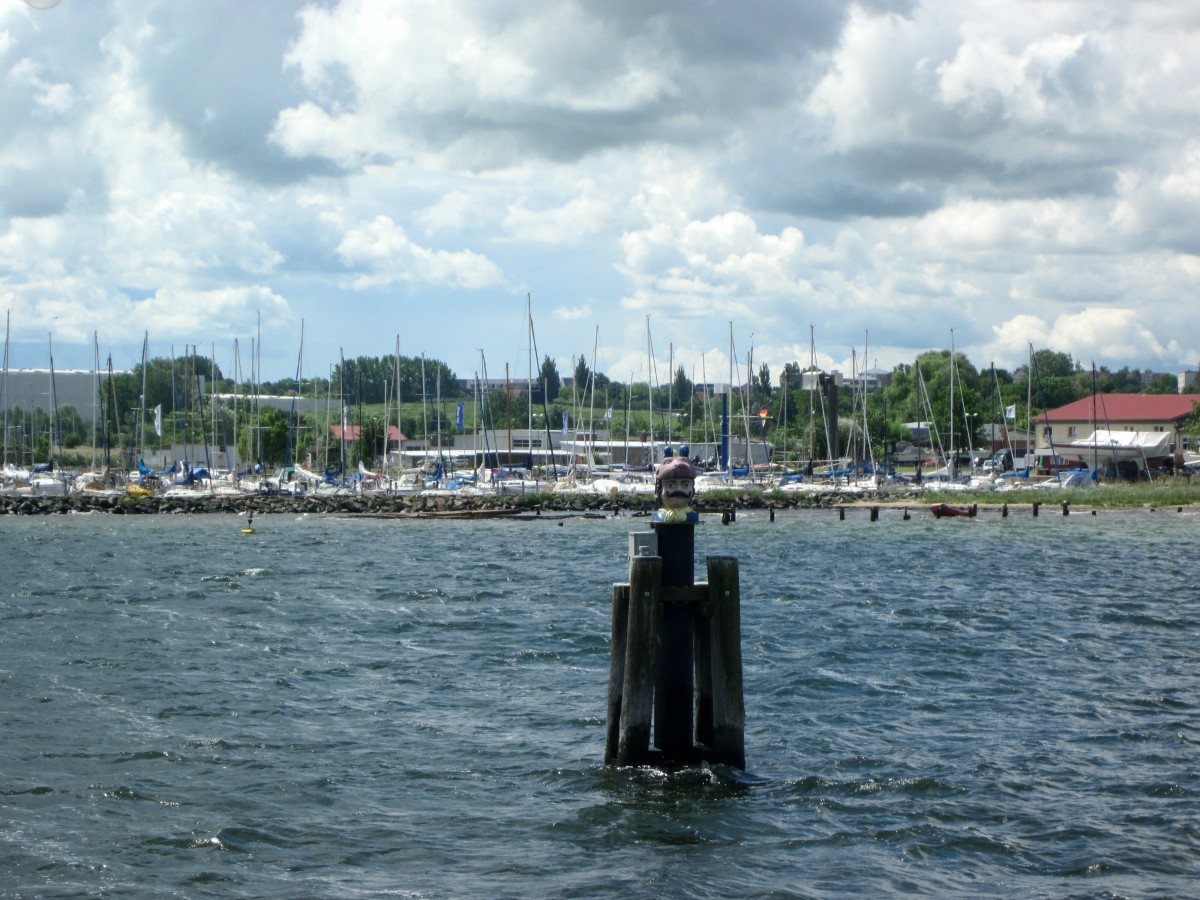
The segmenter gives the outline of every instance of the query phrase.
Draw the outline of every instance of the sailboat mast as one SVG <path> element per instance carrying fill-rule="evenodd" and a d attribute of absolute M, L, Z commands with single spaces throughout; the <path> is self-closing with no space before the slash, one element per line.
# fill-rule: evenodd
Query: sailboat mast
<path fill-rule="evenodd" d="M 340 423 L 339 462 L 342 478 L 345 479 L 346 467 L 346 432 L 347 422 L 345 398 L 345 366 L 343 349 L 339 346 L 339 415 Z"/>
<path fill-rule="evenodd" d="M 397 450 L 401 450 L 400 437 L 402 435 L 401 418 L 402 414 L 400 356 L 400 338 L 397 333 L 395 342 L 394 363 L 394 396 L 397 414 L 396 423 L 398 442 Z M 388 443 L 385 437 L 385 451 Z"/>
<path fill-rule="evenodd" d="M 527 412 L 527 427 L 528 445 L 530 453 L 530 461 L 532 466 L 533 432 L 532 424 L 533 408 L 533 367 L 534 363 L 533 330 L 531 308 L 531 293 L 527 292 L 527 337 L 528 341 L 527 356 L 527 386 L 526 390 Z M 543 397 L 546 398 L 543 389 Z M 510 453 L 512 448 L 510 442 Z"/>
<path fill-rule="evenodd" d="M 423 436 L 426 449 L 426 457 L 429 457 L 428 396 L 426 368 L 426 362 L 424 352 L 422 352 L 421 359 L 422 412 L 422 418 Z"/>
<path fill-rule="evenodd" d="M 819 384 L 815 359 L 815 340 L 814 325 L 810 323 L 810 364 L 809 368 L 810 382 L 808 393 L 810 402 L 809 429 L 810 446 L 808 462 L 810 467 L 815 456 L 815 412 L 813 399 L 814 395 L 813 382 Z"/>
<path fill-rule="evenodd" d="M 8 465 L 8 460 L 9 408 L 8 389 L 9 360 L 10 344 L 11 310 L 7 310 L 6 315 L 6 334 L 3 357 L 3 379 L 0 383 L 0 403 L 3 407 L 3 459 L 0 465 Z"/>
<path fill-rule="evenodd" d="M 594 465 L 594 443 L 595 439 L 594 420 L 594 405 L 596 382 L 596 364 L 598 344 L 598 324 L 594 331 L 594 339 L 591 366 L 589 373 L 590 389 L 588 426 L 588 439 L 586 444 L 587 454 L 587 463 L 590 472 Z"/>
<path fill-rule="evenodd" d="M 1027 383 L 1027 425 L 1025 443 L 1025 463 L 1026 475 L 1031 475 L 1034 449 L 1030 444 L 1033 435 L 1032 424 L 1032 407 L 1033 353 L 1032 341 L 1029 345 L 1029 356 L 1026 379 Z M 1036 440 L 1032 442 L 1036 445 Z"/>
<path fill-rule="evenodd" d="M 99 376 L 99 359 L 98 332 L 94 332 L 93 384 L 93 390 L 92 397 L 93 401 L 92 422 L 92 448 L 91 469 L 95 471 L 97 460 L 97 414 L 100 403 Z"/>
<path fill-rule="evenodd" d="M 241 378 L 241 369 L 239 340 L 235 338 L 233 344 L 233 387 L 232 394 L 233 398 L 232 407 L 233 453 L 227 452 L 226 457 L 227 464 L 236 477 L 238 477 L 238 467 L 241 463 L 239 445 L 239 423 L 238 419 Z"/>
<path fill-rule="evenodd" d="M 654 426 L 653 389 L 653 352 L 650 328 L 650 318 L 647 314 L 646 321 L 647 355 L 648 359 L 647 372 L 648 398 L 649 438 L 648 462 L 653 467 L 656 456 L 655 451 Z"/>
<path fill-rule="evenodd" d="M 948 477 L 957 478 L 957 458 L 954 443 L 954 372 L 955 368 L 954 359 L 955 353 L 954 332 L 951 328 L 949 368 L 949 401 L 949 430 L 948 435 L 950 460 L 948 466 Z"/>
<path fill-rule="evenodd" d="M 50 375 L 50 391 L 51 409 L 48 454 L 52 462 L 56 445 L 60 462 L 62 454 L 61 437 L 61 430 L 58 426 L 58 414 L 53 357 L 52 344 L 52 335 L 50 335 L 48 344 Z"/>
<path fill-rule="evenodd" d="M 6 315 L 6 334 L 3 359 L 3 380 L 0 384 L 0 403 L 3 407 L 4 434 L 3 439 L 3 459 L 1 465 L 6 465 L 9 461 L 9 421 L 11 399 L 9 393 L 10 341 L 11 319 L 11 310 L 7 310 Z"/>
<path fill-rule="evenodd" d="M 119 422 L 117 418 L 118 414 L 116 402 L 116 389 L 113 375 L 112 358 L 110 354 L 107 358 L 108 386 L 109 390 L 108 405 L 111 414 L 105 413 L 105 464 L 106 468 L 111 465 L 111 439 L 110 424 L 116 424 L 119 432 Z"/>
<path fill-rule="evenodd" d="M 256 341 L 252 350 L 252 368 L 254 399 L 254 454 L 260 473 L 263 471 L 265 463 L 263 456 L 263 445 L 261 419 L 260 388 L 261 380 L 261 311 L 257 315 L 257 328 Z"/>
<path fill-rule="evenodd" d="M 145 331 L 142 358 L 142 379 L 140 399 L 137 414 L 137 455 L 139 460 L 144 456 L 144 413 L 145 409 L 148 345 L 148 332 Z M 129 469 L 135 468 L 136 461 L 131 459 Z"/>
<path fill-rule="evenodd" d="M 673 342 L 669 342 L 668 365 L 668 397 L 667 420 L 667 444 L 673 443 L 673 399 L 674 375 L 673 346 Z"/>
<path fill-rule="evenodd" d="M 548 381 L 544 376 L 541 380 L 542 388 L 542 403 L 546 434 L 546 454 L 553 480 L 557 482 L 557 465 L 550 425 L 548 403 Z M 529 321 L 529 338 L 533 358 L 536 359 L 538 355 L 535 332 L 530 308 Z M 530 419 L 530 430 L 529 434 L 530 458 L 532 464 L 532 392 L 529 397 Z M 569 417 L 569 411 L 563 415 Z"/>

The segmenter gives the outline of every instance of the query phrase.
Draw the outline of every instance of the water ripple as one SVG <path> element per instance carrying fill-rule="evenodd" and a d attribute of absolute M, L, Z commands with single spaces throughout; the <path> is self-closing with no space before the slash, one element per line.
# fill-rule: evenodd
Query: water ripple
<path fill-rule="evenodd" d="M 236 517 L 60 517 L 51 522 L 0 520 L 0 677 L 6 760 L 0 776 L 0 895 L 540 897 L 645 896 L 729 897 L 960 896 L 1054 897 L 1187 896 L 1200 881 L 1200 775 L 1197 771 L 1200 611 L 1180 549 L 1194 544 L 1196 518 L 1123 515 L 988 519 L 952 531 L 930 520 L 867 523 L 816 512 L 739 515 L 736 527 L 697 529 L 697 552 L 740 558 L 749 778 L 737 782 L 715 767 L 676 771 L 603 767 L 612 583 L 627 578 L 627 532 L 648 526 L 628 518 L 547 523 L 364 521 L 317 516 L 265 517 L 254 542 L 244 541 Z"/>

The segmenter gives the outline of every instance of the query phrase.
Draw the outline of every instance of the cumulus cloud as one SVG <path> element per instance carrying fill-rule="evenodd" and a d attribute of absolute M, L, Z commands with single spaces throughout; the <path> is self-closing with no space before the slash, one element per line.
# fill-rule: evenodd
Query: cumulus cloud
<path fill-rule="evenodd" d="M 17 2 L 0 5 L 0 288 L 20 339 L 41 344 L 48 329 L 85 341 L 90 329 L 120 333 L 131 315 L 174 329 L 167 307 L 193 310 L 191 298 L 206 298 L 237 324 L 256 306 L 285 323 L 330 322 L 308 330 L 311 359 L 336 354 L 347 309 L 389 326 L 397 285 L 447 307 L 469 305 L 479 338 L 429 333 L 422 351 L 469 370 L 480 343 L 523 312 L 527 290 L 553 301 L 539 338 L 552 357 L 589 346 L 599 324 L 605 359 L 618 367 L 645 356 L 646 324 L 690 366 L 728 357 L 730 337 L 775 369 L 810 352 L 840 367 L 870 339 L 872 363 L 887 367 L 955 339 L 968 356 L 1019 366 L 1031 341 L 1112 366 L 1171 368 L 1200 359 L 1200 325 L 1194 313 L 1200 217 L 1200 18 L 1184 3 L 880 0 L 671 5 L 582 0 L 482 4 L 449 0 L 332 0 L 304 5 L 98 1 L 35 12 Z M 391 352 L 364 344 L 355 353 Z"/>
<path fill-rule="evenodd" d="M 552 315 L 557 319 L 564 321 L 575 321 L 592 319 L 593 313 L 592 307 L 587 305 L 579 307 L 569 307 L 561 306 L 556 308 L 552 311 Z"/>
<path fill-rule="evenodd" d="M 386 216 L 379 216 L 372 220 L 348 229 L 338 245 L 338 254 L 347 265 L 365 270 L 354 279 L 354 286 L 359 289 L 395 283 L 442 285 L 475 289 L 501 284 L 504 278 L 498 267 L 484 256 L 471 251 L 454 251 L 434 250 L 421 246 L 410 240 L 404 229 Z"/>

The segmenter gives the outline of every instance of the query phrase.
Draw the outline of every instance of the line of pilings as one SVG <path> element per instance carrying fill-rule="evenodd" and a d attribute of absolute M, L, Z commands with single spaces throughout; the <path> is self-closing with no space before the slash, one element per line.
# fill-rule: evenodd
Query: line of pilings
<path fill-rule="evenodd" d="M 846 521 L 848 517 L 865 512 L 871 522 L 879 521 L 883 510 L 896 512 L 906 521 L 913 518 L 913 513 L 924 510 L 935 518 L 975 518 L 987 514 L 995 514 L 1002 518 L 1007 518 L 1024 508 L 1032 518 L 1039 518 L 1042 507 L 1048 505 L 1057 506 L 1063 518 L 1069 516 L 1072 510 L 1070 501 L 1064 500 L 1056 504 L 1048 504 L 1038 501 L 1012 509 L 1007 503 L 997 506 L 972 504 L 968 506 L 955 506 L 943 503 L 906 506 L 890 505 L 886 507 L 858 504 L 841 505 L 836 507 L 839 521 Z M 723 512 L 722 523 L 727 525 L 736 521 L 736 517 Z M 777 508 L 772 506 L 767 509 L 769 521 L 775 522 Z M 1091 508 L 1090 516 L 1098 516 L 1098 510 Z M 1184 507 L 1180 506 L 1175 510 L 1183 513 Z"/>

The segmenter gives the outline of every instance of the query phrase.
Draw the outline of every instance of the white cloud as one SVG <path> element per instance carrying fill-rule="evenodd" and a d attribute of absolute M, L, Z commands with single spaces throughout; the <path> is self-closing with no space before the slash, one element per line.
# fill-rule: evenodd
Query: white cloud
<path fill-rule="evenodd" d="M 205 342 L 211 338 L 230 338 L 254 334 L 260 313 L 267 325 L 278 325 L 288 320 L 292 312 L 286 300 L 264 286 L 246 286 L 205 291 L 164 289 L 143 300 L 129 302 L 130 321 L 137 322 L 139 327 L 149 332 L 155 342 L 190 337 L 199 344 L 198 352 L 203 353 Z"/>
<path fill-rule="evenodd" d="M 74 91 L 71 85 L 47 81 L 43 76 L 44 67 L 29 59 L 22 59 L 9 69 L 5 81 L 14 90 L 28 92 L 40 113 L 49 117 L 56 117 L 70 111 L 74 105 Z"/>
<path fill-rule="evenodd" d="M 123 330 L 134 314 L 171 329 L 169 307 L 192 310 L 189 298 L 267 308 L 283 322 L 327 322 L 307 329 L 312 359 L 337 353 L 338 323 L 349 309 L 392 331 L 398 284 L 445 308 L 469 306 L 476 338 L 430 333 L 418 350 L 470 369 L 480 343 L 506 333 L 527 289 L 554 300 L 538 340 L 553 358 L 588 349 L 599 318 L 604 363 L 619 367 L 644 357 L 646 316 L 661 347 L 674 343 L 687 365 L 728 356 L 729 331 L 773 369 L 807 354 L 811 325 L 819 358 L 841 365 L 870 332 L 873 362 L 886 367 L 956 337 L 960 348 L 1007 366 L 1022 364 L 1030 340 L 1075 354 L 1114 354 L 1098 364 L 1164 367 L 1200 358 L 1200 322 L 1194 313 L 1200 247 L 1200 17 L 1183 3 L 941 1 L 672 6 L 536 1 L 524 4 L 347 0 L 304 6 L 295 16 L 238 4 L 96 3 L 34 15 L 17 2 L 0 7 L 0 291 L 22 338 Z M 383 353 L 369 334 L 355 353 Z"/>
<path fill-rule="evenodd" d="M 1061 316 L 1054 322 L 1047 340 L 1049 348 L 1069 353 L 1082 363 L 1093 362 L 1097 360 L 1139 358 L 1161 360 L 1167 358 L 1167 348 L 1147 329 L 1142 325 L 1136 310 L 1117 308 L 1087 308 L 1078 313 Z"/>
<path fill-rule="evenodd" d="M 588 305 L 578 307 L 569 307 L 561 306 L 556 308 L 552 311 L 552 315 L 557 319 L 564 321 L 578 321 L 591 319 L 593 315 L 592 307 Z"/>
<path fill-rule="evenodd" d="M 389 218 L 381 215 L 370 221 L 348 229 L 338 245 L 337 252 L 347 265 L 368 270 L 354 279 L 354 286 L 359 289 L 395 283 L 412 283 L 450 286 L 478 289 L 503 283 L 503 275 L 497 266 L 485 257 L 472 251 L 441 251 L 422 247 L 410 240 L 404 230 Z"/>
<path fill-rule="evenodd" d="M 561 207 L 531 209 L 524 200 L 511 204 L 503 221 L 506 239 L 546 244 L 577 243 L 610 226 L 613 218 L 613 205 L 610 199 L 602 196 L 591 186 L 581 186 Z"/>

